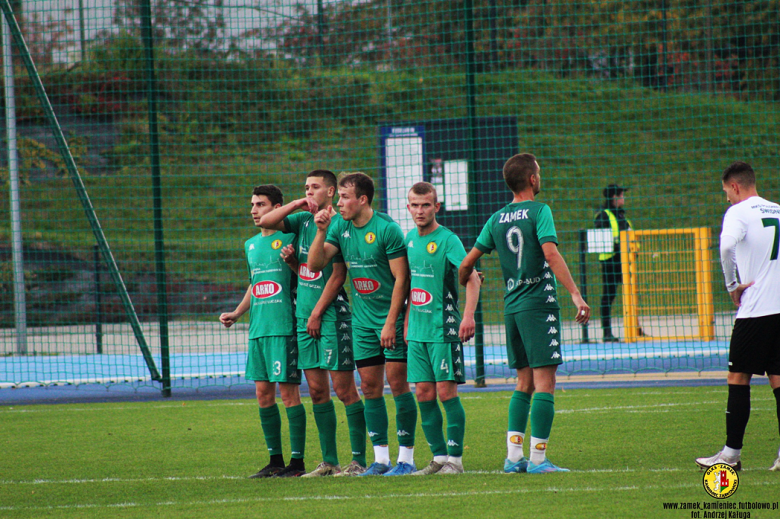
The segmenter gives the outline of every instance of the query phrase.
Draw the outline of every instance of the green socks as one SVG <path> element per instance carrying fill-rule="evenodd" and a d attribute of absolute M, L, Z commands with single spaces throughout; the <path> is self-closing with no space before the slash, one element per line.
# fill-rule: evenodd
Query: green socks
<path fill-rule="evenodd" d="M 528 425 L 529 412 L 531 408 L 531 394 L 520 392 L 522 391 L 514 391 L 510 401 L 509 409 L 508 426 L 508 431 L 515 431 L 524 434 Z"/>
<path fill-rule="evenodd" d="M 365 407 L 362 400 L 359 400 L 353 404 L 345 407 L 349 431 L 349 435 L 352 453 L 352 460 L 358 462 L 362 467 L 367 467 L 366 458 L 366 428 Z"/>
<path fill-rule="evenodd" d="M 281 428 L 281 418 L 278 406 L 275 404 L 267 408 L 259 408 L 259 415 L 266 444 L 270 455 L 282 455 Z"/>
<path fill-rule="evenodd" d="M 449 456 L 460 457 L 463 455 L 463 444 L 465 432 L 465 421 L 466 423 L 465 411 L 458 396 L 449 400 L 442 402 L 447 416 L 447 452 Z"/>
<path fill-rule="evenodd" d="M 446 456 L 448 451 L 443 434 L 443 416 L 439 407 L 437 400 L 427 401 L 428 402 L 418 401 L 419 406 L 423 431 L 434 456 Z"/>
<path fill-rule="evenodd" d="M 388 444 L 388 418 L 386 404 L 383 396 L 375 399 L 366 399 L 364 415 L 369 437 L 374 446 Z"/>
<path fill-rule="evenodd" d="M 531 408 L 531 429 L 532 437 L 545 439 L 549 438 L 553 422 L 555 412 L 554 407 L 554 395 L 549 393 L 535 393 L 533 400 L 533 404 Z"/>
<path fill-rule="evenodd" d="M 393 398 L 396 405 L 396 422 L 399 445 L 405 447 L 414 447 L 415 441 L 415 435 L 417 424 L 417 408 L 413 394 L 410 391 Z"/>
<path fill-rule="evenodd" d="M 301 404 L 296 406 L 286 408 L 287 415 L 289 423 L 291 450 L 291 458 L 296 459 L 304 459 L 306 432 L 306 415 L 304 406 Z"/>
<path fill-rule="evenodd" d="M 334 465 L 338 465 L 337 440 L 336 442 L 337 421 L 333 399 L 321 404 L 313 404 L 313 412 L 318 431 L 320 445 L 324 462 Z"/>

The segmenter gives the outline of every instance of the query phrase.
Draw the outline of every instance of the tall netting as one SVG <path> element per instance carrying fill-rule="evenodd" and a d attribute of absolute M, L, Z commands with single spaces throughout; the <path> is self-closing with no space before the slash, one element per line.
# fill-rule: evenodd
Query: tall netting
<path fill-rule="evenodd" d="M 748 160 L 758 172 L 760 195 L 780 200 L 780 0 L 563 1 L 559 0 L 383 0 L 286 2 L 281 0 L 73 0 L 22 2 L 10 3 L 129 295 L 128 307 L 89 221 L 19 48 L 14 45 L 13 74 L 5 73 L 6 99 L 14 98 L 18 173 L 3 154 L 0 208 L 0 385 L 137 381 L 152 386 L 150 366 L 138 345 L 146 340 L 153 365 L 172 380 L 201 386 L 239 383 L 244 370 L 248 329 L 246 318 L 228 331 L 216 319 L 237 306 L 248 284 L 242 244 L 257 232 L 249 215 L 252 186 L 268 183 L 279 185 L 288 201 L 302 196 L 306 172 L 315 169 L 368 173 L 377 185 L 376 209 L 390 213 L 407 232 L 413 224 L 405 212 L 406 189 L 420 179 L 435 183 L 444 202 L 438 220 L 458 233 L 469 250 L 487 217 L 512 199 L 501 178 L 501 164 L 514 153 L 534 152 L 541 166 L 542 190 L 537 199 L 551 206 L 563 255 L 595 314 L 588 328 L 576 324 L 569 294 L 559 285 L 565 374 L 724 369 L 734 310 L 722 285 L 717 244 L 722 216 L 727 207 L 718 176 L 733 160 Z M 660 231 L 636 238 L 622 258 L 621 272 L 637 274 L 616 287 L 610 325 L 617 342 L 604 342 L 602 258 L 597 239 L 588 239 L 610 183 L 625 187 L 625 214 L 635 231 Z M 465 347 L 469 378 L 512 377 L 506 365 L 503 301 L 505 285 L 494 255 L 481 261 L 485 277 L 479 312 L 480 334 Z M 704 228 L 709 239 L 703 252 L 701 242 L 673 230 Z M 14 260 L 14 237 L 21 237 L 23 263 Z M 19 175 L 19 212 L 13 212 L 15 175 Z M 14 304 L 24 294 L 24 329 Z M 9 111 L 2 132 L 9 143 Z M 711 309 L 702 319 L 699 307 L 709 302 Z M 23 291 L 16 271 L 23 268 Z"/>

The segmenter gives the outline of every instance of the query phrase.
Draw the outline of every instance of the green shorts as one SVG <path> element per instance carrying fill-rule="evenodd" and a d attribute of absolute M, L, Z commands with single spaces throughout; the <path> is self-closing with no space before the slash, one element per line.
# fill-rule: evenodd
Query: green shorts
<path fill-rule="evenodd" d="M 407 357 L 407 347 L 403 337 L 403 319 L 399 319 L 396 325 L 396 341 L 394 350 L 381 347 L 381 329 L 376 329 L 362 328 L 353 324 L 353 339 L 354 355 L 355 361 L 367 359 L 383 355 L 387 360 L 405 361 Z"/>
<path fill-rule="evenodd" d="M 462 384 L 466 382 L 463 358 L 463 348 L 460 342 L 447 343 L 408 341 L 408 382 L 438 382 L 449 381 Z"/>
<path fill-rule="evenodd" d="M 317 368 L 332 371 L 350 371 L 355 369 L 354 356 L 352 345 L 352 332 L 351 321 L 321 322 L 321 339 L 313 339 L 306 331 L 307 319 L 299 318 L 297 322 L 298 356 L 298 368 L 304 370 Z"/>
<path fill-rule="evenodd" d="M 297 369 L 298 359 L 297 341 L 295 336 L 272 336 L 249 339 L 245 378 L 249 380 L 301 384 L 301 370 Z"/>
<path fill-rule="evenodd" d="M 513 369 L 521 369 L 529 366 L 533 368 L 561 364 L 563 361 L 561 353 L 560 310 L 556 309 L 534 309 L 506 315 L 505 320 L 507 340 L 507 350 L 509 367 Z"/>

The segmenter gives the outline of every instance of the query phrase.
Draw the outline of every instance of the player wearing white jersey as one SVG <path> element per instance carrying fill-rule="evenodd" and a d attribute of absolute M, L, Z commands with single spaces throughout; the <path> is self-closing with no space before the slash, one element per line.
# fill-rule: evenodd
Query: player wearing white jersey
<path fill-rule="evenodd" d="M 757 193 L 754 169 L 746 162 L 735 162 L 726 169 L 722 176 L 723 189 L 731 206 L 724 216 L 720 244 L 721 259 L 727 290 L 738 309 L 730 343 L 726 424 L 727 439 L 723 450 L 711 457 L 697 458 L 696 463 L 705 469 L 719 463 L 730 465 L 736 470 L 742 469 L 740 458 L 744 435 L 750 414 L 750 382 L 753 374 L 767 375 L 776 400 L 778 421 L 780 426 L 780 296 L 780 261 L 779 257 L 780 237 L 780 205 L 761 198 Z M 780 471 L 780 451 L 770 471 Z"/>

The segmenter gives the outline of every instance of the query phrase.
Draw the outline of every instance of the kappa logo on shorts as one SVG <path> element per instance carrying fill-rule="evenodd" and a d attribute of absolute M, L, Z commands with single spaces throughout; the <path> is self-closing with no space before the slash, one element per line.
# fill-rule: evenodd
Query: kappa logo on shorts
<path fill-rule="evenodd" d="M 348 353 L 352 352 L 352 349 L 350 347 L 346 346 L 341 350 L 341 353 Z"/>
<path fill-rule="evenodd" d="M 344 366 L 351 366 L 352 364 L 352 363 L 349 359 L 345 359 L 342 363 L 341 365 Z"/>
<path fill-rule="evenodd" d="M 548 316 L 546 320 L 548 322 L 553 322 L 557 321 L 557 318 L 552 314 L 548 314 Z"/>
<path fill-rule="evenodd" d="M 555 352 L 551 357 L 551 359 L 558 359 L 562 356 L 557 352 Z"/>
<path fill-rule="evenodd" d="M 461 360 L 460 357 L 458 357 L 454 360 L 454 364 L 461 364 Z"/>
<path fill-rule="evenodd" d="M 548 272 L 543 276 L 545 280 L 546 279 L 550 279 L 552 278 L 552 274 L 549 272 Z"/>
<path fill-rule="evenodd" d="M 450 324 L 455 322 L 455 318 L 453 316 L 449 316 L 447 320 L 446 319 L 446 323 Z"/>
<path fill-rule="evenodd" d="M 455 349 L 455 352 L 460 352 L 461 350 L 461 346 L 459 342 Z"/>
<path fill-rule="evenodd" d="M 341 340 L 344 341 L 351 340 L 351 339 L 350 335 L 345 333 L 342 337 Z"/>
<path fill-rule="evenodd" d="M 453 298 L 452 293 L 450 292 L 448 292 L 446 296 L 446 299 L 448 299 L 452 300 Z"/>
<path fill-rule="evenodd" d="M 276 239 L 271 243 L 271 247 L 275 250 L 279 249 L 282 245 L 282 241 L 278 239 Z"/>
<path fill-rule="evenodd" d="M 257 298 L 263 299 L 275 296 L 281 292 L 282 288 L 280 284 L 276 282 L 272 281 L 261 281 L 252 286 L 252 295 Z"/>
<path fill-rule="evenodd" d="M 544 289 L 544 291 L 550 291 L 554 290 L 554 288 L 551 284 L 547 284 Z"/>
<path fill-rule="evenodd" d="M 558 332 L 557 328 L 553 327 L 550 327 L 547 333 L 548 334 L 553 334 L 558 333 Z"/>
<path fill-rule="evenodd" d="M 559 342 L 555 339 L 554 339 L 550 342 L 549 346 L 551 347 L 555 347 L 559 346 Z"/>
<path fill-rule="evenodd" d="M 347 313 L 347 308 L 343 307 L 342 306 L 339 310 L 340 313 Z"/>
<path fill-rule="evenodd" d="M 543 268 L 548 268 L 549 266 L 549 264 L 546 260 L 543 265 Z"/>
<path fill-rule="evenodd" d="M 551 295 L 547 297 L 546 303 L 552 303 L 556 302 L 556 300 L 554 296 Z"/>
<path fill-rule="evenodd" d="M 453 328 L 449 328 L 447 334 L 451 336 L 453 336 L 457 335 L 457 331 Z"/>
<path fill-rule="evenodd" d="M 374 233 L 370 232 L 366 234 L 364 239 L 367 244 L 371 244 L 375 242 L 376 240 L 376 236 Z"/>
<path fill-rule="evenodd" d="M 447 311 L 454 311 L 453 306 L 449 304 L 448 304 L 445 309 Z"/>
<path fill-rule="evenodd" d="M 344 322 L 342 322 L 338 328 L 342 330 L 348 328 L 348 325 Z"/>
<path fill-rule="evenodd" d="M 457 371 L 456 369 L 455 376 L 462 376 L 462 372 L 459 368 Z"/>

